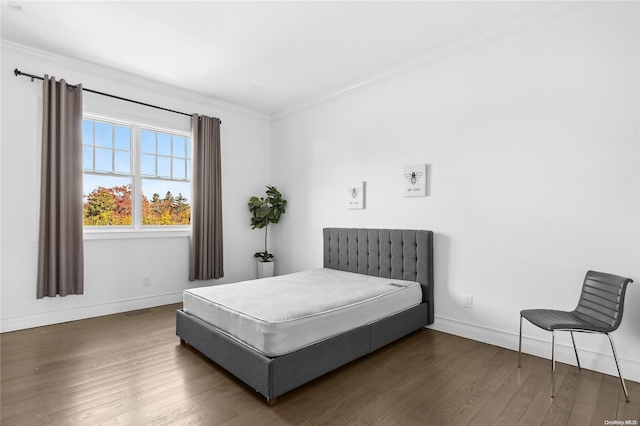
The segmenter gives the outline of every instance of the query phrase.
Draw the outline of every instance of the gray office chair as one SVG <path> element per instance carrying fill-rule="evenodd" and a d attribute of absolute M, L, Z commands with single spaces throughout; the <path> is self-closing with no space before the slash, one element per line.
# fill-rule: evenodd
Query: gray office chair
<path fill-rule="evenodd" d="M 572 311 L 564 311 L 545 309 L 529 309 L 520 311 L 520 325 L 518 367 L 521 367 L 522 333 L 522 318 L 525 318 L 534 325 L 552 333 L 552 350 L 551 354 L 552 368 L 551 397 L 554 398 L 555 382 L 555 331 L 570 331 L 578 367 L 581 369 L 574 338 L 573 332 L 600 333 L 607 335 L 609 339 L 626 401 L 629 402 L 628 394 L 624 380 L 621 374 L 613 341 L 609 333 L 617 329 L 622 319 L 624 301 L 627 284 L 633 282 L 631 279 L 600 272 L 588 271 L 585 277 L 580 298 L 577 307 Z"/>

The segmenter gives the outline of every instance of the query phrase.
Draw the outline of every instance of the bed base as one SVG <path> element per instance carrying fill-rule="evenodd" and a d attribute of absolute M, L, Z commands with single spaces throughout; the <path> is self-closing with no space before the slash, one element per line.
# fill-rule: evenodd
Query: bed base
<path fill-rule="evenodd" d="M 408 334 L 434 322 L 434 285 L 433 232 L 424 230 L 325 228 L 323 232 L 323 267 L 374 276 L 420 282 L 422 289 L 422 303 L 413 308 L 315 344 L 286 355 L 270 358 L 233 339 L 207 323 L 182 311 L 178 310 L 176 333 L 180 338 L 264 396 L 270 406 L 275 405 L 277 397 L 354 360 L 364 356 Z"/>
<path fill-rule="evenodd" d="M 269 406 L 275 405 L 278 397 L 291 390 L 359 358 L 363 357 L 392 342 L 425 326 L 428 318 L 428 307 L 425 302 L 415 307 L 372 324 L 364 326 L 286 355 L 270 358 L 231 338 L 209 324 L 181 310 L 177 311 L 176 332 L 182 342 L 187 343 L 265 397 Z"/>

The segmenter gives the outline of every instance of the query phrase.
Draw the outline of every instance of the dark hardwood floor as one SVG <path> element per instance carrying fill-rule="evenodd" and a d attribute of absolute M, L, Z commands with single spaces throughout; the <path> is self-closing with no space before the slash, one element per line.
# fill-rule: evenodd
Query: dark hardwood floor
<path fill-rule="evenodd" d="M 640 425 L 640 384 L 627 380 L 631 403 L 625 402 L 618 378 L 562 364 L 557 364 L 557 397 L 550 399 L 550 361 L 525 355 L 521 369 L 517 368 L 517 352 L 430 330 L 420 331 L 280 397 L 276 406 L 270 408 L 261 396 L 186 345 L 180 345 L 175 333 L 175 311 L 180 304 L 1 334 L 1 425 L 278 425 L 282 424 L 349 425 L 591 425 L 604 426 L 618 420 L 621 426 Z"/>

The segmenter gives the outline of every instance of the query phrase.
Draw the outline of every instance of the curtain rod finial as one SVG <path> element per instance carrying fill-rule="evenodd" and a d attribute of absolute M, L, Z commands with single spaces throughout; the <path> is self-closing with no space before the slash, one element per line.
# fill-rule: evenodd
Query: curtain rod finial
<path fill-rule="evenodd" d="M 21 75 L 22 74 L 21 71 L 20 71 L 16 68 L 14 71 L 14 75 L 17 76 Z"/>

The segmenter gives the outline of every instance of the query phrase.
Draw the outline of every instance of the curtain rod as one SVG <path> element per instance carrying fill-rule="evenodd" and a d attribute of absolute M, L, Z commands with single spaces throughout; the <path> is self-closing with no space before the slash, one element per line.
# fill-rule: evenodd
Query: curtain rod
<path fill-rule="evenodd" d="M 162 107 L 134 100 L 129 99 L 122 97 L 93 90 L 82 87 L 83 91 L 85 91 L 97 94 L 104 96 L 113 98 L 149 107 L 166 111 L 174 113 L 191 117 L 193 115 L 186 113 L 169 109 Z M 14 76 L 23 76 L 30 77 L 32 82 L 36 79 L 43 81 L 45 78 L 22 72 L 16 68 L 14 71 Z M 71 87 L 76 87 L 78 86 L 68 85 Z M 220 119 L 220 125 L 222 122 Z"/>

